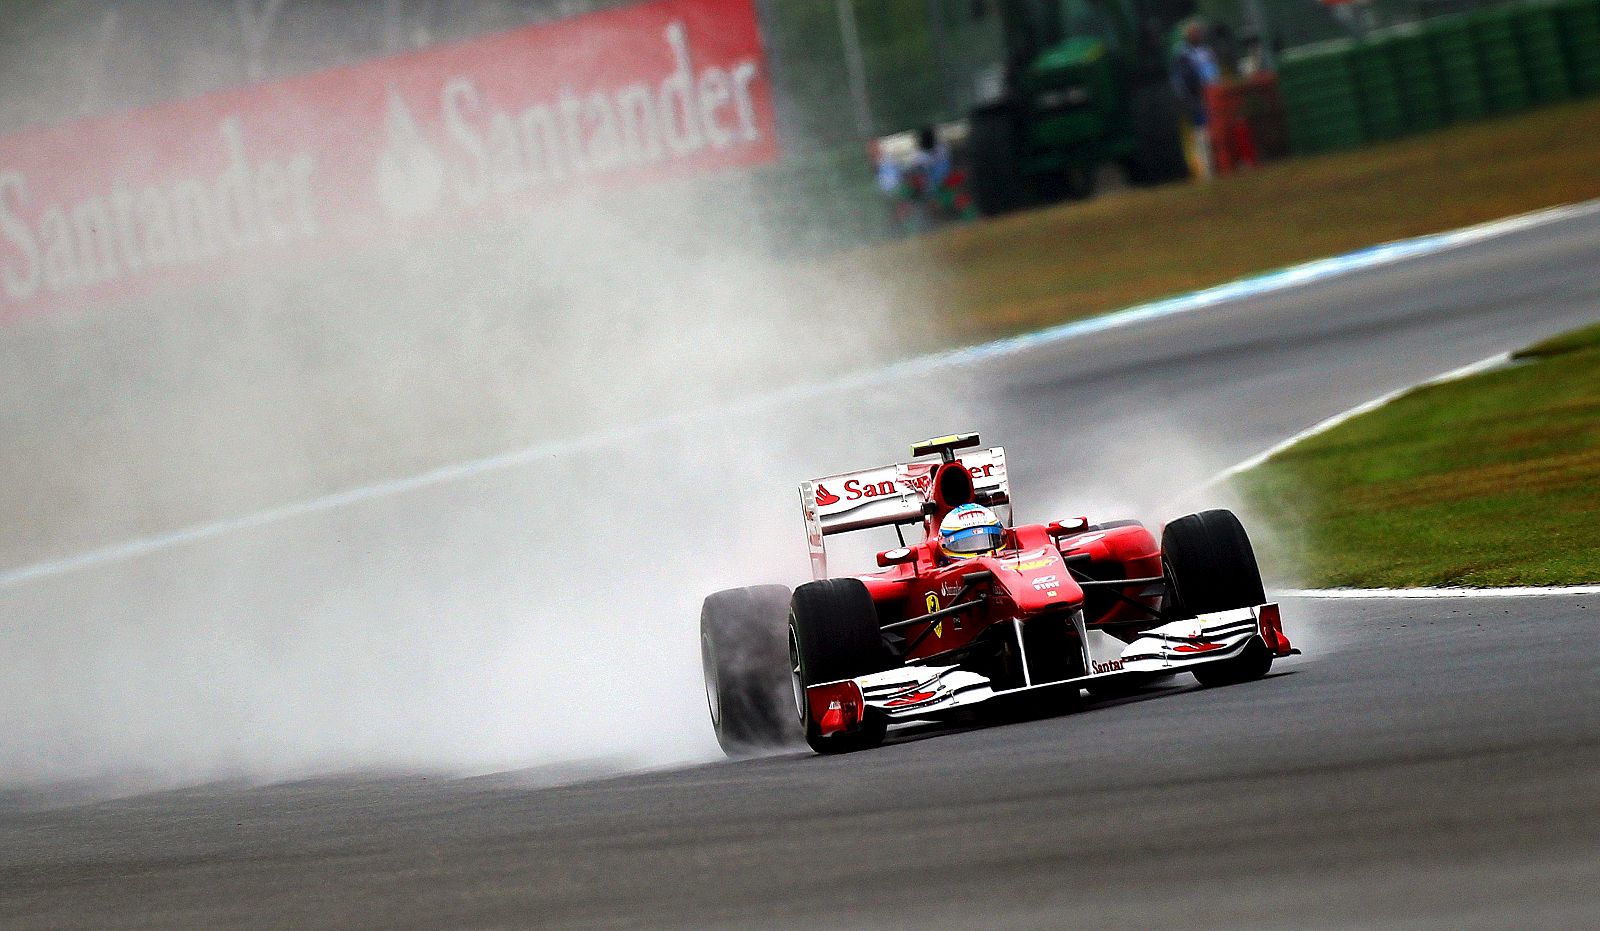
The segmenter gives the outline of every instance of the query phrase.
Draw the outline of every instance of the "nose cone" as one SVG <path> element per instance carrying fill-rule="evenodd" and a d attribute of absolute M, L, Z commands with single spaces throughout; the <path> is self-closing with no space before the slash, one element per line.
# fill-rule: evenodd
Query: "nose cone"
<path fill-rule="evenodd" d="M 1084 594 L 1068 571 L 1059 553 L 1050 548 L 1024 553 L 1018 556 L 991 560 L 997 583 L 1003 586 L 1021 613 L 1033 613 L 1081 603 Z"/>

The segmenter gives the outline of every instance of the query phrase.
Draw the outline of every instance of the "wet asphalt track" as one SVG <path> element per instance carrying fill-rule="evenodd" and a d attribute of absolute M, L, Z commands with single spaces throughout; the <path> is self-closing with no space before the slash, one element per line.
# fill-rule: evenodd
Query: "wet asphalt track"
<path fill-rule="evenodd" d="M 1290 602 L 1285 613 L 1309 655 L 1252 684 L 1204 691 L 1187 682 L 1062 718 L 971 731 L 921 732 L 865 756 L 767 758 L 546 790 L 505 789 L 492 780 L 441 783 L 407 779 L 292 784 L 246 791 L 206 788 L 0 819 L 0 926 L 23 928 L 86 926 L 755 927 L 1600 928 L 1600 712 L 1595 705 L 1600 649 L 1600 597 L 1492 601 Z"/>
<path fill-rule="evenodd" d="M 1185 683 L 1076 715 L 985 730 L 919 732 L 874 753 L 835 759 L 795 756 L 631 776 L 557 789 L 516 789 L 514 777 L 440 782 L 419 777 L 301 783 L 254 789 L 213 786 L 79 807 L 0 806 L 0 927 L 218 926 L 1059 927 L 1600 927 L 1600 597 L 1480 601 L 1289 602 L 1285 629 L 1307 652 L 1259 683 L 1202 692 Z M 1335 281 L 1029 352 L 985 367 L 968 397 L 989 408 L 985 429 L 1031 439 L 1015 470 L 1019 490 L 1115 466 L 1143 479 L 1173 470 L 1150 451 L 1163 434 L 1197 448 L 1183 473 L 1224 467 L 1322 418 L 1387 390 L 1600 317 L 1600 219 L 1584 218 Z M 949 420 L 919 382 L 830 404 L 833 419 L 873 416 L 905 431 L 944 432 Z"/>

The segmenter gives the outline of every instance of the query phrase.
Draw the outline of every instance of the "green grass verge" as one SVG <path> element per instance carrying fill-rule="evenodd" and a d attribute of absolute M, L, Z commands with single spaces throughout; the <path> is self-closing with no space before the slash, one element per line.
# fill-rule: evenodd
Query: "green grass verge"
<path fill-rule="evenodd" d="M 1514 365 L 1454 382 L 1424 387 L 1295 446 L 1234 481 L 1257 519 L 1272 522 L 1264 559 L 1306 585 L 1352 587 L 1564 585 L 1600 582 L 1600 328 L 1598 324 L 1517 352 Z"/>
<path fill-rule="evenodd" d="M 1445 130 L 1351 152 L 1285 161 L 1213 182 L 1117 192 L 1098 198 L 981 222 L 817 261 L 818 270 L 833 279 L 913 281 L 899 311 L 906 319 L 932 324 L 911 350 L 978 341 L 1048 326 L 1387 241 L 1427 234 L 1600 195 L 1600 100 L 1590 99 Z"/>

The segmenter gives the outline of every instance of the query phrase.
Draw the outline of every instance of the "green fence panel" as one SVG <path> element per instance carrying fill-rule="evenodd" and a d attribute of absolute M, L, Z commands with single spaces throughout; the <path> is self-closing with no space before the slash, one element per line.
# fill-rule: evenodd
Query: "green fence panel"
<path fill-rule="evenodd" d="M 1566 58 L 1562 48 L 1558 23 L 1554 10 L 1548 6 L 1527 6 L 1513 10 L 1511 16 L 1518 47 L 1528 80 L 1528 87 L 1531 99 L 1536 103 L 1548 103 L 1567 99 L 1572 94 Z"/>
<path fill-rule="evenodd" d="M 1441 98 L 1439 78 L 1425 38 L 1418 29 L 1409 28 L 1376 34 L 1371 41 L 1387 57 L 1396 80 L 1400 104 L 1408 131 L 1417 132 L 1432 130 L 1444 124 L 1447 118 L 1445 107 Z"/>
<path fill-rule="evenodd" d="M 1471 120 L 1483 116 L 1486 111 L 1484 91 L 1477 53 L 1469 23 L 1461 19 L 1444 19 L 1430 24 L 1424 32 L 1439 77 L 1441 98 L 1445 102 L 1449 117 L 1455 121 Z"/>
<path fill-rule="evenodd" d="M 1392 139 L 1406 134 L 1407 126 L 1400 95 L 1399 82 L 1385 49 L 1377 45 L 1365 44 L 1353 49 L 1350 53 L 1351 67 L 1355 80 L 1363 129 L 1368 140 Z"/>
<path fill-rule="evenodd" d="M 1279 65 L 1279 82 L 1284 101 L 1291 150 L 1298 154 L 1310 154 L 1358 147 L 1366 142 L 1358 86 L 1353 65 L 1353 45 L 1345 40 L 1297 49 L 1285 54 Z"/>
<path fill-rule="evenodd" d="M 1582 94 L 1600 93 L 1600 0 L 1573 0 L 1551 7 L 1555 17 L 1566 63 L 1569 83 L 1575 93 Z"/>
<path fill-rule="evenodd" d="M 1473 120 L 1488 114 L 1510 113 L 1580 94 L 1600 93 L 1600 0 L 1538 0 L 1528 3 L 1376 31 L 1362 43 L 1340 40 L 1289 50 L 1280 61 L 1279 78 L 1292 150 L 1296 153 L 1332 151 L 1437 128 L 1449 122 Z"/>
<path fill-rule="evenodd" d="M 1473 15 L 1470 19 L 1470 29 L 1478 57 L 1486 110 L 1491 113 L 1510 113 L 1527 108 L 1531 103 L 1528 85 L 1509 10 L 1494 10 Z"/>

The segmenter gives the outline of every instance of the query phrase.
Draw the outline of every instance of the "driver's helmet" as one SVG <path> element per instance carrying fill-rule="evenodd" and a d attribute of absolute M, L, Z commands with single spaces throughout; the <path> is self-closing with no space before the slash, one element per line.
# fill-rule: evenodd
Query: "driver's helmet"
<path fill-rule="evenodd" d="M 995 513 L 986 507 L 975 504 L 963 504 L 951 510 L 942 521 L 939 528 L 941 552 L 949 558 L 962 559 L 991 553 L 1000 548 L 1003 537 L 1003 526 Z"/>

